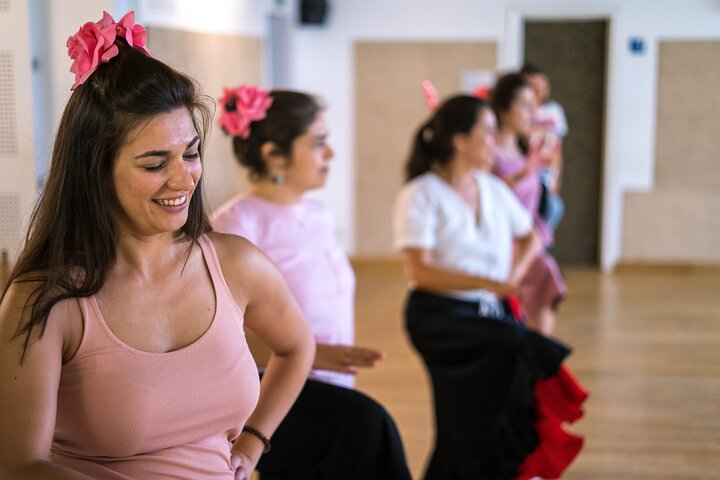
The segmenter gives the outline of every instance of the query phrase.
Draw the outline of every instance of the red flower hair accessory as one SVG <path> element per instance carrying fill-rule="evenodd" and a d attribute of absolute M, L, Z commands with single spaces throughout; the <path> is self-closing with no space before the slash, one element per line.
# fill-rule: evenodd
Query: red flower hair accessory
<path fill-rule="evenodd" d="M 490 90 L 491 90 L 489 86 L 477 86 L 473 91 L 473 96 L 474 96 L 479 99 L 486 101 L 488 100 L 490 94 Z"/>
<path fill-rule="evenodd" d="M 75 74 L 75 81 L 70 90 L 74 90 L 79 85 L 85 82 L 101 63 L 107 62 L 118 54 L 119 50 L 115 42 L 118 35 L 125 40 L 129 46 L 141 51 L 147 55 L 152 56 L 146 48 L 146 30 L 140 25 L 135 24 L 134 12 L 130 11 L 121 18 L 120 23 L 116 23 L 111 15 L 104 11 L 103 18 L 96 22 L 88 22 L 81 26 L 77 33 L 69 37 L 66 43 L 69 57 L 73 60 L 70 71 Z"/>
<path fill-rule="evenodd" d="M 439 103 L 437 91 L 431 80 L 426 80 L 422 82 L 422 86 L 425 98 L 426 103 L 428 107 L 433 112 L 437 107 Z"/>
<path fill-rule="evenodd" d="M 232 136 L 239 136 L 246 139 L 250 136 L 250 126 L 252 122 L 259 121 L 266 118 L 267 111 L 273 103 L 273 99 L 267 90 L 263 90 L 251 85 L 243 84 L 238 87 L 223 89 L 223 96 L 217 100 L 221 108 L 221 114 L 219 119 L 219 123 L 226 133 Z"/>

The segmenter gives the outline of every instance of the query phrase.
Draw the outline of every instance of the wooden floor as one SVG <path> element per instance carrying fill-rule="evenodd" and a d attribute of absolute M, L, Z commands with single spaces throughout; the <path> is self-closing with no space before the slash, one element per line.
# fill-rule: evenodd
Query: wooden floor
<path fill-rule="evenodd" d="M 556 333 L 558 338 L 575 347 L 568 365 L 590 391 L 585 417 L 570 429 L 587 437 L 585 447 L 563 478 L 572 479 L 720 479 L 720 271 L 694 268 L 634 268 L 607 275 L 588 269 L 564 269 L 569 289 L 568 298 L 561 306 Z M 383 403 L 395 419 L 402 434 L 408 458 L 414 477 L 419 478 L 432 443 L 431 402 L 428 381 L 420 361 L 411 348 L 402 326 L 401 311 L 405 288 L 400 265 L 388 262 L 355 262 L 358 284 L 357 301 L 357 344 L 382 348 L 389 356 L 376 370 L 361 372 L 357 386 Z"/>

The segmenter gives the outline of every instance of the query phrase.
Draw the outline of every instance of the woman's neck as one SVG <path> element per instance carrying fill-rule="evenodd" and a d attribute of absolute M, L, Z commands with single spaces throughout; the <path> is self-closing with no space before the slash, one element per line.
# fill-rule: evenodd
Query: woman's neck
<path fill-rule="evenodd" d="M 465 185 L 472 176 L 472 174 L 475 168 L 462 162 L 459 157 L 455 157 L 445 165 L 433 167 L 433 172 L 449 184 L 455 188 L 459 188 Z"/>
<path fill-rule="evenodd" d="M 266 180 L 261 180 L 252 184 L 250 190 L 250 194 L 273 203 L 282 204 L 294 204 L 300 202 L 305 192 L 296 190 L 286 185 L 278 185 Z"/>
<path fill-rule="evenodd" d="M 189 250 L 190 242 L 183 236 L 176 238 L 173 232 L 144 237 L 120 232 L 117 243 L 115 264 L 113 270 L 123 275 L 138 275 L 146 280 L 165 276 L 168 271 L 176 269 L 178 265 L 182 266 Z"/>
<path fill-rule="evenodd" d="M 507 128 L 500 127 L 497 134 L 497 140 L 496 145 L 503 149 L 513 149 L 517 148 L 518 137 L 517 133 Z"/>

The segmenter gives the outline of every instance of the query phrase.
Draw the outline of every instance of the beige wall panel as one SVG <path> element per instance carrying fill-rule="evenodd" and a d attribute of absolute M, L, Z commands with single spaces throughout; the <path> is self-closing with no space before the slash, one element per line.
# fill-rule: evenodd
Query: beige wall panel
<path fill-rule="evenodd" d="M 259 84 L 261 80 L 263 44 L 261 38 L 226 35 L 217 35 L 159 28 L 148 28 L 148 45 L 153 55 L 195 78 L 200 84 L 204 92 L 212 97 L 214 102 L 220 95 L 223 87 L 246 83 Z M 237 163 L 232 154 L 231 141 L 217 125 L 217 113 L 210 136 L 205 146 L 204 171 L 205 190 L 209 208 L 214 209 L 238 192 L 246 189 L 248 184 L 246 172 Z"/>
<path fill-rule="evenodd" d="M 414 131 L 429 114 L 420 83 L 426 79 L 432 79 L 441 98 L 459 91 L 462 71 L 469 69 L 494 70 L 496 63 L 496 45 L 490 42 L 447 43 L 360 42 L 355 45 L 356 105 L 356 153 L 357 208 L 356 212 L 357 254 L 363 256 L 392 256 L 391 208 L 397 192 L 403 181 L 403 166 L 408 153 Z"/>
<path fill-rule="evenodd" d="M 656 186 L 654 191 L 626 193 L 623 223 L 623 261 L 691 263 L 720 263 L 720 171 L 718 141 L 720 129 L 720 91 L 717 87 L 717 80 L 720 76 L 720 41 L 691 42 L 679 41 L 667 41 L 660 44 L 659 77 L 656 142 Z"/>
<path fill-rule="evenodd" d="M 717 84 L 720 73 L 720 42 L 715 41 L 699 42 L 661 42 L 660 51 L 657 135 L 656 150 L 658 187 L 701 187 L 716 188 L 720 186 L 720 169 L 718 165 L 717 135 L 720 130 L 720 95 Z"/>
<path fill-rule="evenodd" d="M 720 111 L 695 110 L 679 111 L 666 111 L 658 111 L 658 125 L 656 146 L 657 150 L 656 157 L 657 161 L 656 184 L 657 188 L 693 188 L 714 189 L 720 187 L 720 148 L 717 143 L 720 130 Z"/>
<path fill-rule="evenodd" d="M 624 245 L 624 260 L 650 262 L 660 260 L 664 262 L 717 262 L 720 258 L 718 250 L 720 243 L 720 218 L 717 214 L 720 209 L 720 193 L 716 192 L 701 193 L 688 191 L 679 192 L 674 190 L 658 190 L 653 192 L 631 193 L 625 196 L 624 230 L 626 241 Z"/>

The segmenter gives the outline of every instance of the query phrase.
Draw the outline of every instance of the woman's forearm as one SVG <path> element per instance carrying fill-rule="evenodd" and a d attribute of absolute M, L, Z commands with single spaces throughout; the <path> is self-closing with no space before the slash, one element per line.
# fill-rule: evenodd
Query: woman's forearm
<path fill-rule="evenodd" d="M 421 288 L 438 291 L 457 290 L 473 290 L 482 289 L 490 291 L 500 296 L 508 294 L 506 284 L 501 282 L 494 281 L 487 278 L 440 267 L 426 263 L 421 263 L 407 267 L 407 275 L 410 280 L 416 287 Z"/>
<path fill-rule="evenodd" d="M 252 427 L 266 436 L 271 437 L 293 404 L 303 387 L 315 355 L 315 343 L 309 328 L 303 335 L 303 340 L 297 344 L 295 349 L 289 352 L 272 353 L 264 372 L 261 384 L 259 400 L 255 409 L 245 424 Z M 262 452 L 262 445 L 256 437 L 248 433 L 243 433 L 236 443 L 236 447 L 244 451 L 250 456 L 257 459 Z"/>
<path fill-rule="evenodd" d="M 542 244 L 538 235 L 533 228 L 529 234 L 517 241 L 517 249 L 514 258 L 513 265 L 509 279 L 514 283 L 520 283 L 533 263 L 542 250 Z"/>

